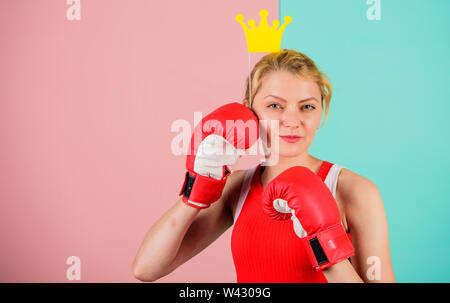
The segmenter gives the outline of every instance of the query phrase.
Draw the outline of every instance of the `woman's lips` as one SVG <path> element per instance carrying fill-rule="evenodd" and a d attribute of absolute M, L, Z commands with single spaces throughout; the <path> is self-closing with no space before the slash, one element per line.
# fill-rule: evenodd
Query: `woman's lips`
<path fill-rule="evenodd" d="M 300 140 L 303 137 L 297 136 L 280 136 L 282 139 L 289 143 L 294 143 Z"/>

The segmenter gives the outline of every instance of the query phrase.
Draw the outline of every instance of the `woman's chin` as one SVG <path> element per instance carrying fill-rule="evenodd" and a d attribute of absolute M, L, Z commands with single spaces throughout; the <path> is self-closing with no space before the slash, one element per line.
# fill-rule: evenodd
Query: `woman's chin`
<path fill-rule="evenodd" d="M 295 157 L 300 155 L 305 151 L 300 147 L 302 146 L 293 146 L 295 145 L 290 146 L 286 146 L 283 144 L 284 145 L 280 145 L 279 156 L 282 157 Z"/>

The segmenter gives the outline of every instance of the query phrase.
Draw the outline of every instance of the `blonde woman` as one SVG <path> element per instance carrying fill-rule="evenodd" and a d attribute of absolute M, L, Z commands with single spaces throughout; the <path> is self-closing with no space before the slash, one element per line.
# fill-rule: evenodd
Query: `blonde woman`
<path fill-rule="evenodd" d="M 215 170 L 216 176 L 210 172 L 202 175 L 213 176 L 216 181 L 208 179 L 205 184 L 214 184 L 216 189 L 213 193 L 197 188 L 194 201 L 184 195 L 148 231 L 133 262 L 133 271 L 136 278 L 143 281 L 154 281 L 168 274 L 204 249 L 233 225 L 231 246 L 238 282 L 395 282 L 390 255 L 387 222 L 381 196 L 375 184 L 364 177 L 341 166 L 315 157 L 309 154 L 308 150 L 313 141 L 323 115 L 325 123 L 328 114 L 333 89 L 328 79 L 307 56 L 294 50 L 282 50 L 265 56 L 255 65 L 247 82 L 247 89 L 242 104 L 245 109 L 234 109 L 232 114 L 226 111 L 225 118 L 249 121 L 255 119 L 245 110 L 250 109 L 259 121 L 278 121 L 279 128 L 275 131 L 266 125 L 267 142 L 272 142 L 275 135 L 279 141 L 276 164 L 268 166 L 260 165 L 252 169 L 229 172 L 228 165 L 235 163 L 234 159 L 220 159 L 223 166 Z M 293 225 L 293 220 L 280 221 L 272 219 L 262 205 L 264 189 L 290 168 L 303 167 L 322 180 L 331 195 L 329 203 L 316 211 L 328 212 L 327 208 L 336 209 L 337 216 L 353 248 L 352 256 L 320 270 L 313 267 L 305 247 Z M 235 148 L 246 149 L 254 142 L 232 142 Z M 186 184 L 196 178 L 187 175 L 184 188 L 186 194 Z M 193 172 L 199 179 L 204 177 Z"/>

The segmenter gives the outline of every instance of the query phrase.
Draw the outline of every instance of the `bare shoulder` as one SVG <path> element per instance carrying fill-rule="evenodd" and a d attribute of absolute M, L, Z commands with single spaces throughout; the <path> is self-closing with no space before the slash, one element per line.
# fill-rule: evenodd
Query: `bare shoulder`
<path fill-rule="evenodd" d="M 222 195 L 224 199 L 224 202 L 230 211 L 233 216 L 234 210 L 236 207 L 244 177 L 247 171 L 248 170 L 234 170 L 228 177 L 224 190 Z"/>
<path fill-rule="evenodd" d="M 234 215 L 233 208 L 236 203 L 234 202 L 238 199 L 243 176 L 245 175 L 245 171 L 237 170 L 231 173 L 228 177 L 220 198 L 216 202 L 212 203 L 210 207 L 202 210 L 199 214 L 196 219 L 197 222 L 208 222 L 203 224 L 210 227 L 210 229 L 214 229 L 218 226 L 224 227 L 218 229 L 220 234 L 228 228 L 233 222 Z"/>
<path fill-rule="evenodd" d="M 336 196 L 338 196 L 344 212 L 346 219 L 350 226 L 352 222 L 366 220 L 370 217 L 375 217 L 380 215 L 384 215 L 384 210 L 380 192 L 376 184 L 367 178 L 356 173 L 348 169 L 343 168 L 340 173 L 338 180 Z"/>
<path fill-rule="evenodd" d="M 373 196 L 380 195 L 377 186 L 372 181 L 367 178 L 356 173 L 346 168 L 343 168 L 340 173 L 338 180 L 337 189 L 339 192 L 340 197 L 349 203 L 357 203 L 363 198 L 368 198 Z"/>

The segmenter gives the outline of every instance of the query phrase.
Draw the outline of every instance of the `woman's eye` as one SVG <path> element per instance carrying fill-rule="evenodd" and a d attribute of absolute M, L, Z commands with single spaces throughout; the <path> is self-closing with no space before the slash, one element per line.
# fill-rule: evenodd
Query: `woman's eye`
<path fill-rule="evenodd" d="M 278 104 L 269 104 L 268 108 L 269 107 L 270 108 L 279 109 L 280 107 L 280 105 Z"/>
<path fill-rule="evenodd" d="M 309 108 L 306 110 L 313 110 L 316 108 L 313 106 L 308 104 L 302 107 L 304 108 L 308 106 Z"/>

